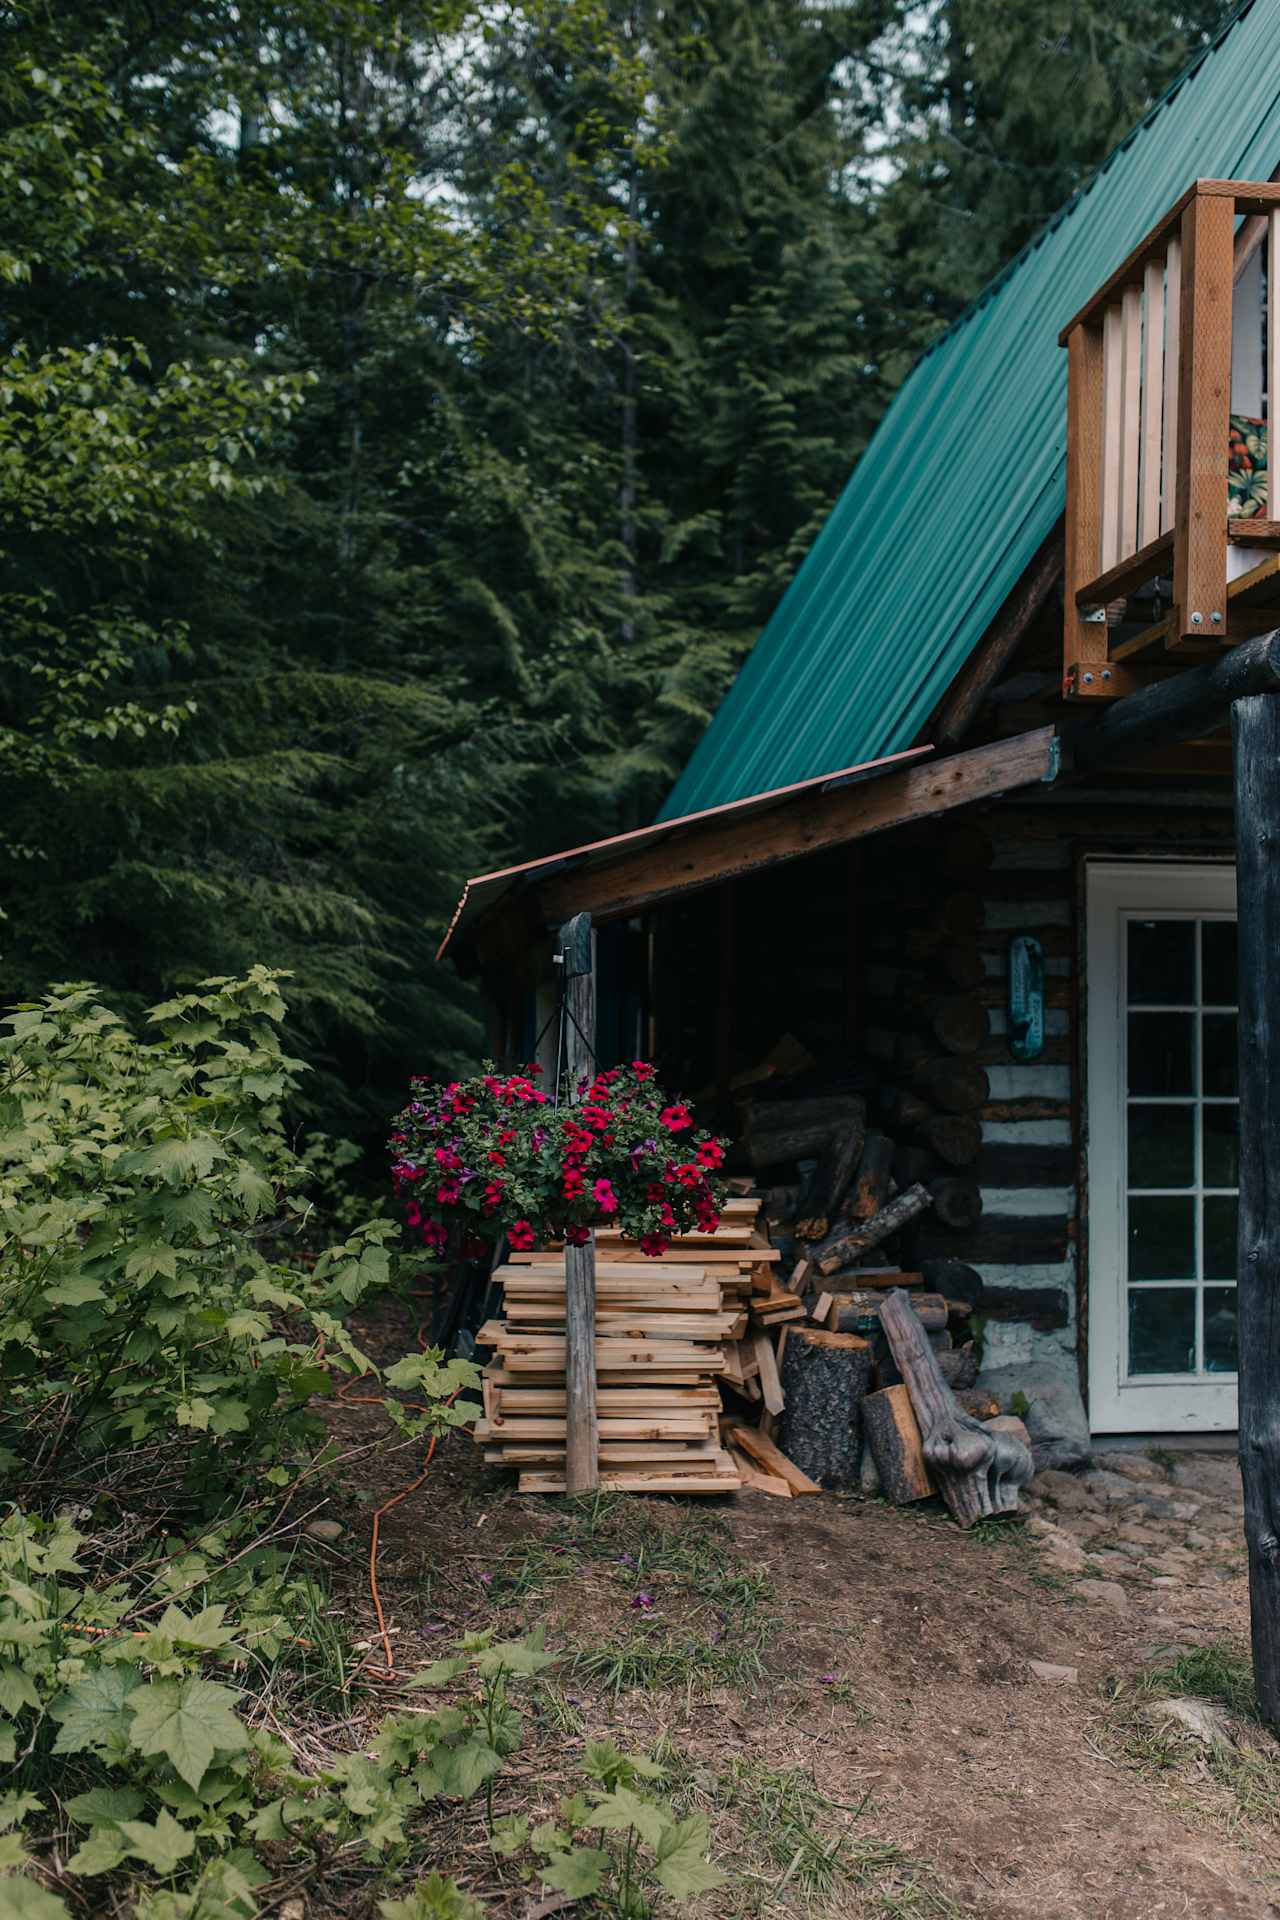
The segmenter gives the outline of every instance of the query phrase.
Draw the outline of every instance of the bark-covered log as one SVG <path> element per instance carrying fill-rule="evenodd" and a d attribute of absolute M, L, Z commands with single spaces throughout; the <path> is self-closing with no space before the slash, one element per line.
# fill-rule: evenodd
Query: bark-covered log
<path fill-rule="evenodd" d="M 887 1295 L 885 1291 L 856 1288 L 831 1294 L 833 1318 L 827 1323 L 839 1332 L 862 1332 L 859 1322 L 879 1313 L 880 1306 Z M 941 1294 L 912 1291 L 908 1296 L 914 1313 L 929 1332 L 946 1330 L 949 1315 L 947 1301 Z"/>
<path fill-rule="evenodd" d="M 962 1527 L 971 1527 L 980 1516 L 1018 1511 L 1018 1490 L 1035 1472 L 1030 1451 L 1012 1435 L 987 1429 L 962 1411 L 943 1377 L 938 1360 L 902 1289 L 889 1293 L 881 1309 L 881 1323 L 905 1380 L 921 1433 L 924 1457 L 950 1510 Z"/>
<path fill-rule="evenodd" d="M 972 1341 L 964 1345 L 938 1355 L 940 1369 L 949 1387 L 955 1393 L 972 1388 L 977 1376 L 977 1360 Z"/>
<path fill-rule="evenodd" d="M 931 1197 L 925 1187 L 917 1186 L 908 1189 L 886 1205 L 873 1218 L 858 1225 L 843 1238 L 823 1243 L 825 1250 L 820 1252 L 816 1262 L 819 1272 L 825 1275 L 849 1264 L 870 1248 L 883 1242 L 932 1205 Z"/>
<path fill-rule="evenodd" d="M 773 1101 L 758 1100 L 747 1103 L 742 1144 L 753 1167 L 778 1166 L 804 1158 L 820 1156 L 837 1129 L 849 1129 L 865 1123 L 865 1101 L 853 1093 Z"/>
<path fill-rule="evenodd" d="M 873 1130 L 867 1132 L 858 1165 L 848 1212 L 854 1221 L 869 1220 L 880 1210 L 887 1194 L 894 1152 L 894 1142 L 884 1133 Z"/>
<path fill-rule="evenodd" d="M 959 1058 L 939 1058 L 924 1061 L 913 1071 L 912 1084 L 924 1098 L 948 1114 L 971 1114 L 985 1104 L 990 1096 L 989 1076 L 981 1066 Z"/>
<path fill-rule="evenodd" d="M 856 1336 L 805 1328 L 791 1329 L 783 1352 L 782 1383 L 786 1404 L 780 1440 L 784 1453 L 804 1472 L 824 1487 L 849 1489 L 858 1484 L 862 1444 L 861 1406 L 869 1385 L 872 1361 L 869 1344 Z"/>
<path fill-rule="evenodd" d="M 980 1308 L 986 1296 L 982 1276 L 973 1268 L 956 1259 L 937 1259 L 928 1261 L 921 1269 L 922 1284 L 928 1289 L 941 1294 L 949 1300 L 963 1301 L 973 1308 Z"/>
<path fill-rule="evenodd" d="M 989 1036 L 989 1018 L 986 1007 L 975 995 L 954 993 L 939 1000 L 929 1015 L 929 1026 L 939 1045 L 952 1055 L 974 1054 Z"/>
<path fill-rule="evenodd" d="M 820 1160 L 813 1184 L 813 1213 L 833 1222 L 838 1217 L 863 1153 L 867 1135 L 864 1122 L 861 1116 L 857 1122 L 835 1130 Z"/>
<path fill-rule="evenodd" d="M 1238 700 L 1232 710 L 1239 919 L 1240 1191 L 1238 1237 L 1239 1450 L 1243 1479 L 1255 1687 L 1261 1717 L 1280 1737 L 1280 1309 L 1280 1186 L 1276 1162 L 1280 1149 L 1280 1028 L 1274 982 L 1275 957 L 1280 945 L 1280 703 L 1274 692 Z M 1280 636 L 1274 636 L 1272 660 L 1280 679 Z"/>
<path fill-rule="evenodd" d="M 958 1175 L 952 1175 L 933 1180 L 928 1185 L 934 1204 L 934 1215 L 939 1223 L 951 1229 L 963 1231 L 975 1226 L 982 1213 L 983 1205 L 981 1190 L 975 1181 Z"/>
<path fill-rule="evenodd" d="M 985 961 L 978 940 L 972 937 L 957 937 L 946 941 L 937 949 L 933 964 L 940 978 L 957 990 L 969 992 L 983 985 L 987 977 Z"/>
<path fill-rule="evenodd" d="M 1069 1303 L 1065 1289 L 1048 1287 L 1001 1287 L 983 1285 L 980 1310 L 987 1318 L 1010 1322 L 1027 1322 L 1042 1331 L 1066 1327 L 1069 1323 Z"/>
<path fill-rule="evenodd" d="M 906 1386 L 898 1383 L 867 1395 L 862 1403 L 863 1425 L 867 1446 L 876 1466 L 881 1492 L 894 1504 L 904 1504 L 929 1497 L 935 1490 L 924 1456 L 921 1436 Z"/>

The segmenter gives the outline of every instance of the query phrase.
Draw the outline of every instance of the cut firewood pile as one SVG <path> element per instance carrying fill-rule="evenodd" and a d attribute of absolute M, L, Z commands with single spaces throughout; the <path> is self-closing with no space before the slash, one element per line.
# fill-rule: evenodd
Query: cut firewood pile
<path fill-rule="evenodd" d="M 784 1498 L 836 1490 L 877 1490 L 902 1503 L 938 1493 L 965 1527 L 982 1515 L 1017 1510 L 1017 1489 L 1033 1471 L 1024 1429 L 973 1389 L 972 1347 L 954 1344 L 951 1327 L 962 1332 L 971 1304 L 925 1287 L 922 1275 L 883 1265 L 857 1267 L 855 1287 L 838 1271 L 831 1287 L 798 1292 L 778 1279 L 788 1255 L 768 1238 L 759 1192 L 731 1197 L 717 1233 L 680 1235 L 656 1261 L 616 1234 L 596 1234 L 596 1373 L 599 1485 L 635 1492 L 726 1493 L 744 1485 Z M 555 1248 L 515 1255 L 494 1273 L 503 1290 L 503 1316 L 484 1325 L 476 1338 L 494 1353 L 484 1375 L 484 1416 L 474 1430 L 487 1460 L 517 1468 L 522 1493 L 565 1490 L 564 1252 Z M 851 1183 L 863 1157 L 845 1154 Z"/>

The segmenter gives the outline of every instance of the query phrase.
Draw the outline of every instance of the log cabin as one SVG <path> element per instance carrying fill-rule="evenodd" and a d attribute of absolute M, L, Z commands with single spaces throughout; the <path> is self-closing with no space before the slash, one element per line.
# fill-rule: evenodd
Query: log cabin
<path fill-rule="evenodd" d="M 487 987 L 495 1052 L 518 1057 L 553 1006 L 555 929 L 585 914 L 593 926 L 600 1062 L 647 1052 L 670 1082 L 741 1118 L 735 1099 L 783 1041 L 865 1098 L 905 1155 L 901 1177 L 962 1176 L 971 1203 L 925 1216 L 911 1257 L 964 1260 L 1000 1307 L 984 1325 L 984 1367 L 1034 1369 L 1079 1394 L 1092 1436 L 1241 1436 L 1258 1635 L 1270 1646 L 1268 1712 L 1280 1714 L 1280 1137 L 1280 994 L 1268 981 L 1280 929 L 1280 460 L 1269 459 L 1269 413 L 1280 391 L 1280 0 L 1253 0 L 1072 199 L 915 366 L 652 826 L 470 882 L 441 951 Z"/>

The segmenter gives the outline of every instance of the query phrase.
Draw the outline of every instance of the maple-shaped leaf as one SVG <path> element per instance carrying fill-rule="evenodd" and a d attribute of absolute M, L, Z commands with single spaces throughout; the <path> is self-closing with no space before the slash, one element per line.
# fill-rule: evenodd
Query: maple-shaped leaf
<path fill-rule="evenodd" d="M 129 1854 L 142 1860 L 162 1878 L 172 1874 L 180 1862 L 195 1849 L 195 1836 L 179 1824 L 167 1810 L 161 1808 L 154 1824 L 133 1820 L 120 1823 L 119 1831 L 124 1836 Z"/>
<path fill-rule="evenodd" d="M 0 1920 L 70 1920 L 69 1910 L 63 1899 L 49 1893 L 25 1874 L 6 1873 L 0 1880 Z"/>
<path fill-rule="evenodd" d="M 134 1744 L 143 1755 L 163 1754 L 170 1760 L 180 1777 L 197 1790 L 217 1751 L 235 1752 L 249 1744 L 245 1729 L 233 1711 L 238 1695 L 234 1689 L 196 1677 L 183 1680 L 163 1679 L 135 1689 L 129 1696 L 128 1705 L 133 1711 L 132 1736 Z"/>
<path fill-rule="evenodd" d="M 220 1604 L 207 1607 L 193 1617 L 189 1617 L 174 1603 L 169 1603 L 156 1630 L 179 1644 L 204 1650 L 214 1650 L 225 1646 L 235 1639 L 235 1631 L 222 1625 L 227 1608 Z"/>
<path fill-rule="evenodd" d="M 633 1827 L 643 1840 L 656 1847 L 668 1825 L 661 1810 L 652 1802 L 644 1800 L 625 1786 L 620 1785 L 596 1804 L 583 1824 L 587 1827 L 621 1831 Z"/>
<path fill-rule="evenodd" d="M 482 1739 L 472 1738 L 454 1747 L 438 1747 L 432 1752 L 430 1764 L 436 1783 L 436 1791 L 445 1797 L 468 1799 L 501 1768 L 501 1756 Z"/>
<path fill-rule="evenodd" d="M 686 1899 L 724 1884 L 725 1876 L 707 1860 L 710 1836 L 706 1815 L 698 1812 L 685 1820 L 668 1825 L 657 1845 L 656 1876 L 665 1890 L 675 1898 Z"/>
<path fill-rule="evenodd" d="M 378 1909 L 383 1920 L 485 1920 L 485 1910 L 481 1903 L 462 1892 L 453 1881 L 433 1872 L 416 1886 L 406 1899 L 380 1900 Z M 1 1912 L 0 1920 L 6 1920 Z"/>
<path fill-rule="evenodd" d="M 79 1875 L 89 1876 L 114 1871 L 126 1856 L 127 1849 L 123 1836 L 115 1826 L 96 1827 L 71 1856 L 67 1864 L 70 1871 Z"/>
<path fill-rule="evenodd" d="M 142 1812 L 145 1803 L 142 1795 L 131 1789 L 98 1787 L 72 1797 L 64 1803 L 66 1812 L 79 1823 L 92 1826 L 107 1825 L 135 1817 Z"/>
<path fill-rule="evenodd" d="M 112 1758 L 121 1758 L 128 1748 L 132 1722 L 127 1703 L 141 1676 L 136 1666 L 128 1664 L 112 1665 L 90 1669 L 77 1683 L 53 1700 L 49 1714 L 60 1725 L 53 1749 L 54 1753 L 94 1752 Z"/>
<path fill-rule="evenodd" d="M 539 1871 L 539 1879 L 547 1886 L 574 1899 L 586 1898 L 599 1890 L 609 1863 L 609 1854 L 602 1850 L 585 1847 L 579 1847 L 556 1855 Z"/>
<path fill-rule="evenodd" d="M 465 1656 L 445 1656 L 413 1675 L 403 1683 L 406 1688 L 433 1688 L 446 1685 L 467 1671 L 471 1661 Z"/>
<path fill-rule="evenodd" d="M 30 1676 L 20 1667 L 14 1663 L 0 1661 L 0 1711 L 14 1718 L 24 1706 L 39 1707 L 40 1696 Z"/>

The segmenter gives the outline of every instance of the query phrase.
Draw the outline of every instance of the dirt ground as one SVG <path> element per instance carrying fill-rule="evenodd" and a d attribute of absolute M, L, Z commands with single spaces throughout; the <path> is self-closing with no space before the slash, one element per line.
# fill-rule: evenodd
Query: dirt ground
<path fill-rule="evenodd" d="M 523 1809 L 572 1789 L 583 1739 L 607 1731 L 630 1750 L 660 1750 L 677 1804 L 706 1809 L 726 1886 L 678 1909 L 720 1920 L 764 1914 L 1055 1916 L 1101 1920 L 1280 1915 L 1280 1756 L 1245 1713 L 1224 1719 L 1219 1743 L 1153 1726 L 1150 1703 L 1172 1693 L 1206 1691 L 1204 1670 L 1240 1676 L 1247 1647 L 1247 1591 L 1231 1496 L 1200 1497 L 1201 1516 L 1218 1522 L 1189 1573 L 1185 1548 L 1153 1572 L 1164 1546 L 1140 1528 L 1127 1562 L 1102 1540 L 1103 1567 L 1061 1569 L 1059 1514 L 1046 1495 L 1033 1518 L 964 1535 L 934 1502 L 904 1510 L 850 1496 L 781 1500 L 751 1492 L 709 1501 L 607 1496 L 591 1504 L 515 1496 L 507 1471 L 487 1466 L 463 1433 L 441 1446 L 424 1486 L 382 1520 L 380 1583 L 401 1676 L 443 1652 L 454 1635 L 493 1623 L 505 1638 L 540 1622 L 563 1660 L 511 1781 Z M 400 1452 L 353 1476 L 343 1536 L 326 1551 L 347 1612 L 372 1625 L 365 1570 L 370 1511 L 413 1474 L 414 1456 Z M 442 1838 L 442 1862 L 501 1915 L 533 1915 L 537 1897 L 512 1885 L 456 1823 Z M 341 1439 L 357 1443 L 382 1414 L 351 1406 L 336 1416 Z M 1071 1514 L 1079 1539 L 1094 1525 L 1088 1508 Z M 381 1675 L 375 1685 L 391 1699 L 398 1677 Z M 1069 1670 L 1043 1679 L 1031 1661 Z"/>

